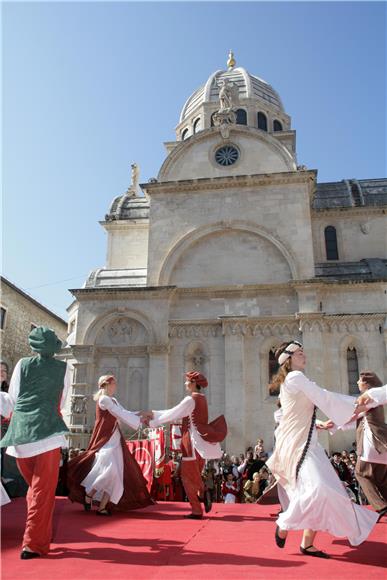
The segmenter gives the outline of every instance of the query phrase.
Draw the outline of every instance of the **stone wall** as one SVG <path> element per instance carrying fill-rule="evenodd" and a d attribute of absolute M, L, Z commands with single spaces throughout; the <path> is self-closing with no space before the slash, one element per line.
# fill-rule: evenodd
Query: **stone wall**
<path fill-rule="evenodd" d="M 314 212 L 312 219 L 313 241 L 316 262 L 326 262 L 326 256 L 324 230 L 328 225 L 336 228 L 339 261 L 345 262 L 358 261 L 368 258 L 385 258 L 387 254 L 387 216 L 382 209 L 363 209 L 356 208 L 340 211 Z"/>
<path fill-rule="evenodd" d="M 4 328 L 1 332 L 1 358 L 5 360 L 10 366 L 11 373 L 16 363 L 21 357 L 30 356 L 32 352 L 29 347 L 28 341 L 28 337 L 33 325 L 38 326 L 42 325 L 47 326 L 53 329 L 61 340 L 64 341 L 67 335 L 67 323 L 33 299 L 2 278 L 1 281 L 1 306 L 6 309 L 5 323 Z"/>

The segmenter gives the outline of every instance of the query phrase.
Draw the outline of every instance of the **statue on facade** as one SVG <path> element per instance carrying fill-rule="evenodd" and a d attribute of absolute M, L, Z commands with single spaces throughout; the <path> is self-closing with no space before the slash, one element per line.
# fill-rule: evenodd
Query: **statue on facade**
<path fill-rule="evenodd" d="M 239 90 L 237 86 L 226 78 L 224 78 L 217 84 L 220 88 L 219 95 L 220 108 L 218 112 L 224 112 L 232 110 L 238 99 Z"/>
<path fill-rule="evenodd" d="M 137 163 L 132 163 L 131 166 L 131 183 L 126 193 L 128 195 L 134 197 L 136 197 L 138 192 L 139 182 L 140 169 Z"/>
<path fill-rule="evenodd" d="M 230 126 L 236 123 L 237 116 L 236 113 L 236 108 L 239 98 L 239 89 L 237 85 L 225 78 L 218 83 L 219 89 L 219 101 L 220 107 L 218 111 L 214 113 L 213 118 L 214 126 L 220 127 L 221 133 L 223 138 L 228 138 L 229 134 Z"/>

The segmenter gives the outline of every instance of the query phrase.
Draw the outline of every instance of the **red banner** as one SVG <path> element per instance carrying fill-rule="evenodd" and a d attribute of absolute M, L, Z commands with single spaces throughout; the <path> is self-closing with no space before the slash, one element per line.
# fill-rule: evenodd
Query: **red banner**
<path fill-rule="evenodd" d="M 154 441 L 142 440 L 138 440 L 136 441 L 126 441 L 129 450 L 133 455 L 139 466 L 142 472 L 144 477 L 147 481 L 148 492 L 150 491 L 152 486 L 153 481 L 154 463 Z"/>
<path fill-rule="evenodd" d="M 171 424 L 170 427 L 170 450 L 173 451 L 177 452 L 181 452 L 182 429 L 182 425 L 179 423 L 177 424 Z"/>
<path fill-rule="evenodd" d="M 160 469 L 164 466 L 165 460 L 165 439 L 164 430 L 161 426 L 161 428 L 149 429 L 148 433 L 148 437 L 150 441 L 154 444 L 154 465 L 155 469 Z"/>

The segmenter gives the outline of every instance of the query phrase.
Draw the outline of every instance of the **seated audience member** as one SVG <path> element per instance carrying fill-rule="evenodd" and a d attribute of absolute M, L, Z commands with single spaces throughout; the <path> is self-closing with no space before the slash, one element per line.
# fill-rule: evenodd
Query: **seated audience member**
<path fill-rule="evenodd" d="M 244 496 L 246 503 L 254 503 L 259 498 L 261 494 L 260 487 L 260 476 L 258 472 L 253 473 L 253 480 L 247 480 L 243 486 Z"/>
<path fill-rule="evenodd" d="M 222 485 L 222 495 L 224 499 L 224 503 L 228 504 L 232 503 L 236 503 L 237 498 L 239 494 L 239 488 L 237 483 L 234 479 L 233 473 L 228 473 L 225 480 Z"/>

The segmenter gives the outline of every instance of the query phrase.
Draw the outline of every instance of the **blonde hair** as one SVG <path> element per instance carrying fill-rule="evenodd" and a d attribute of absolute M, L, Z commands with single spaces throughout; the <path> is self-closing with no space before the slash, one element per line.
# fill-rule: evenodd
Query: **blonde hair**
<path fill-rule="evenodd" d="M 94 401 L 98 401 L 100 397 L 107 394 L 107 387 L 112 380 L 116 380 L 115 379 L 114 375 L 104 375 L 100 377 L 98 381 L 98 385 L 99 389 L 98 390 L 93 396 Z"/>

